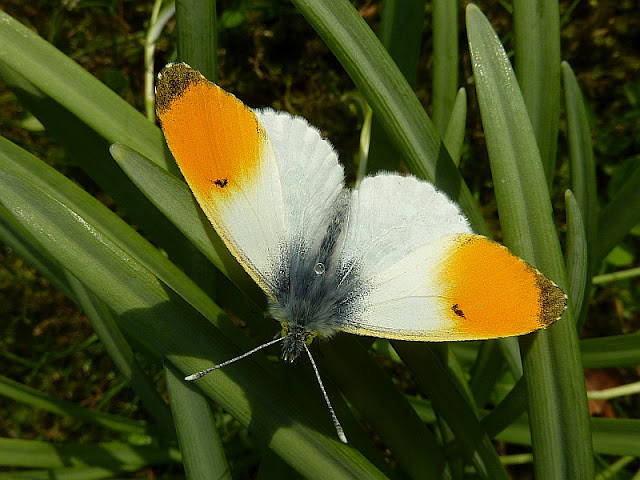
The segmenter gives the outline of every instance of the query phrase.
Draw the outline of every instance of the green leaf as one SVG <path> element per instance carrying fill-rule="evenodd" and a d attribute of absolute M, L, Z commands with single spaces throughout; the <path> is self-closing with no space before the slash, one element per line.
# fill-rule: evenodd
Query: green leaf
<path fill-rule="evenodd" d="M 209 0 L 176 0 L 177 42 L 179 60 L 188 64 L 199 71 L 207 78 L 212 81 L 217 82 L 217 57 L 218 53 L 217 42 L 217 25 L 216 2 Z"/>
<path fill-rule="evenodd" d="M 369 353 L 361 344 L 354 348 L 348 335 L 339 335 L 320 347 L 316 358 L 332 372 L 332 377 L 352 404 L 364 417 L 388 447 L 411 478 L 438 478 L 442 477 L 445 460 L 439 444 L 432 432 L 422 423 L 404 395 L 401 394 L 391 379 L 380 371 L 379 367 L 371 362 Z M 372 399 L 372 392 L 375 392 L 375 399 Z"/>
<path fill-rule="evenodd" d="M 220 437 L 215 427 L 215 420 L 209 406 L 208 400 L 196 386 L 185 381 L 182 374 L 170 364 L 165 366 L 167 385 L 171 408 L 175 421 L 186 474 L 189 479 L 232 479 Z"/>
<path fill-rule="evenodd" d="M 157 433 L 154 428 L 149 426 L 146 422 L 134 420 L 78 406 L 69 402 L 53 398 L 38 391 L 0 375 L 0 395 L 10 398 L 24 404 L 59 415 L 65 415 L 80 421 L 100 426 L 114 431 L 132 435 L 147 436 Z"/>
<path fill-rule="evenodd" d="M 45 468 L 57 468 L 73 466 L 97 466 L 122 471 L 135 471 L 146 465 L 174 463 L 180 463 L 180 454 L 176 449 L 160 446 L 135 446 L 117 442 L 112 442 L 96 444 L 73 444 L 57 445 L 40 441 L 0 438 L 0 465 L 16 467 Z"/>
<path fill-rule="evenodd" d="M 595 452 L 606 455 L 627 455 L 640 456 L 640 419 L 624 419 L 592 418 L 590 422 L 593 433 L 593 447 Z M 531 445 L 531 439 L 529 435 L 529 425 L 526 416 L 522 416 L 519 420 L 513 423 L 496 437 L 497 440 L 525 445 Z"/>
<path fill-rule="evenodd" d="M 259 305 L 264 305 L 264 294 L 230 253 L 197 204 L 185 182 L 157 165 L 127 146 L 115 143 L 110 149 L 112 156 L 135 185 L 163 215 L 177 227 L 194 246 L 204 254 L 216 267 Z"/>
<path fill-rule="evenodd" d="M 586 309 L 591 298 L 591 279 L 598 267 L 597 250 L 596 240 L 598 235 L 598 216 L 599 204 L 597 196 L 596 173 L 590 128 L 583 98 L 577 81 L 568 63 L 563 62 L 561 69 L 564 87 L 564 97 L 567 120 L 567 132 L 571 170 L 571 184 L 576 203 L 583 225 L 583 241 L 585 252 L 584 265 L 573 264 L 568 269 L 571 273 L 571 268 L 585 268 L 585 284 L 581 292 L 577 291 L 581 296 L 581 304 L 574 303 L 578 320 L 578 332 L 585 320 Z M 572 221 L 575 227 L 578 219 L 574 217 Z M 573 288 L 575 278 L 570 276 Z M 572 245 L 568 243 L 567 251 Z M 574 230 L 573 234 L 580 234 Z M 573 237 L 573 241 L 579 240 Z M 576 297 L 574 302 L 580 299 Z M 572 254 L 578 252 L 574 250 Z"/>
<path fill-rule="evenodd" d="M 515 70 L 538 147 L 548 186 L 551 186 L 555 171 L 560 105 L 560 41 L 559 6 L 557 0 L 539 0 L 534 2 L 527 0 L 513 0 L 513 16 L 515 40 Z"/>
<path fill-rule="evenodd" d="M 415 342 L 401 342 L 395 341 L 393 346 L 405 363 L 414 373 L 422 391 L 430 398 L 435 410 L 444 420 L 454 434 L 456 441 L 456 445 L 467 462 L 472 463 L 481 477 L 490 479 L 507 478 L 506 473 L 491 442 L 484 429 L 480 424 L 473 409 L 466 399 L 453 384 L 449 371 L 444 366 L 440 357 L 437 353 L 440 346 L 432 344 L 421 345 Z"/>
<path fill-rule="evenodd" d="M 106 305 L 90 292 L 72 275 L 68 274 L 69 282 L 75 293 L 79 304 L 89 319 L 94 330 L 99 337 L 107 352 L 120 372 L 128 382 L 133 391 L 139 396 L 145 407 L 154 418 L 160 430 L 166 438 L 175 437 L 175 431 L 172 421 L 170 409 L 156 389 L 152 381 L 137 363 L 133 351 L 115 322 L 111 312 Z"/>
<path fill-rule="evenodd" d="M 505 245 L 562 286 L 567 285 L 561 251 L 556 233 L 546 180 L 535 138 L 520 89 L 505 51 L 487 20 L 477 7 L 470 5 L 467 9 L 467 28 L 478 97 L 491 165 Z M 530 413 L 536 474 L 542 478 L 592 478 L 593 465 L 585 390 L 576 332 L 570 308 L 561 320 L 547 330 L 521 338 Z M 556 455 L 559 450 L 565 454 L 560 458 Z"/>
<path fill-rule="evenodd" d="M 420 51 L 424 19 L 425 0 L 387 0 L 382 5 L 380 33 L 380 41 L 406 79 L 411 87 L 415 84 L 420 56 Z M 402 155 L 387 134 L 378 120 L 376 115 L 372 115 L 370 146 L 366 171 L 370 173 L 393 170 L 398 171 L 402 168 Z"/>
<path fill-rule="evenodd" d="M 443 140 L 451 156 L 454 165 L 458 166 L 460 161 L 465 135 L 467 111 L 467 98 L 465 88 L 459 89 L 449 118 L 449 122 Z"/>
<path fill-rule="evenodd" d="M 566 265 L 569 282 L 569 297 L 576 313 L 576 317 L 580 317 L 580 312 L 583 307 L 585 294 L 590 283 L 588 276 L 588 251 L 586 235 L 583 220 L 583 216 L 578 203 L 571 190 L 565 191 L 565 200 L 567 220 L 566 261 Z"/>
<path fill-rule="evenodd" d="M 581 349 L 585 368 L 608 368 L 635 367 L 640 364 L 640 349 L 637 348 L 640 343 L 640 333 L 630 333 L 630 334 L 610 336 L 602 338 L 583 339 L 581 342 Z"/>
<path fill-rule="evenodd" d="M 2 43 L 0 50 L 0 62 L 11 68 L 27 79 L 37 88 L 78 118 L 109 143 L 119 142 L 129 145 L 147 157 L 167 168 L 174 163 L 164 147 L 164 143 L 159 129 L 148 121 L 137 111 L 123 99 L 71 59 L 40 37 L 32 30 L 22 25 L 4 12 L 0 10 L 0 36 Z"/>
<path fill-rule="evenodd" d="M 433 121 L 438 132 L 443 138 L 448 130 L 455 104 L 457 100 L 459 60 L 458 29 L 458 2 L 453 2 L 449 0 L 434 0 L 433 5 L 432 23 L 433 27 Z M 455 155 L 449 150 L 456 166 Z"/>
<path fill-rule="evenodd" d="M 23 76 L 0 62 L 0 74 L 19 97 L 38 117 L 46 126 L 49 133 L 53 134 L 65 147 L 74 162 L 81 166 L 121 207 L 125 208 L 134 222 L 155 239 L 169 254 L 173 260 L 182 265 L 189 265 L 189 261 L 199 264 L 204 263 L 197 258 L 197 252 L 184 238 L 144 197 L 123 174 L 108 153 L 109 143 L 89 127 L 84 121 L 62 105 L 47 96 Z M 192 275 L 206 285 L 208 272 L 201 272 L 200 278 Z M 88 81 L 90 85 L 97 80 L 89 74 L 86 79 L 78 79 L 78 81 Z M 170 158 L 173 168 L 177 173 L 177 168 Z M 145 126 L 151 126 L 146 121 Z M 164 142 L 160 137 L 158 142 Z"/>
<path fill-rule="evenodd" d="M 609 252 L 640 222 L 640 166 L 637 166 L 622 187 L 616 193 L 613 199 L 601 210 L 598 221 L 598 237 L 596 243 L 598 248 L 597 255 L 597 259 L 604 259 Z"/>

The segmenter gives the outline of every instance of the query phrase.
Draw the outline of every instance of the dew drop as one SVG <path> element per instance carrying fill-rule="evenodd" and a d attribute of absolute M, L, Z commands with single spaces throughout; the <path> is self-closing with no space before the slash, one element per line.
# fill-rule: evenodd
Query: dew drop
<path fill-rule="evenodd" d="M 314 271 L 317 275 L 321 275 L 325 273 L 326 269 L 325 265 L 324 264 L 319 262 L 314 266 Z"/>

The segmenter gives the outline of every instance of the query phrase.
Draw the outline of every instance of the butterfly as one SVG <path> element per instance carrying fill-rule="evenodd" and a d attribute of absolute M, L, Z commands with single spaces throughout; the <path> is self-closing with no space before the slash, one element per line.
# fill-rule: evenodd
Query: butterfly
<path fill-rule="evenodd" d="M 268 313 L 281 324 L 281 336 L 231 360 L 185 378 L 191 381 L 267 346 L 282 342 L 282 359 L 292 363 L 306 350 L 319 382 L 340 439 L 346 444 L 346 437 L 333 411 L 308 345 L 314 337 L 328 338 L 338 331 L 390 339 L 425 341 L 476 340 L 520 335 L 545 328 L 560 318 L 567 306 L 567 297 L 558 286 L 498 243 L 474 233 L 457 205 L 431 184 L 411 176 L 384 173 L 364 178 L 356 190 L 344 187 L 344 171 L 331 144 L 303 118 L 270 109 L 252 109 L 184 63 L 172 63 L 159 74 L 156 89 L 156 109 L 167 144 L 198 203 L 229 250 L 268 297 Z"/>

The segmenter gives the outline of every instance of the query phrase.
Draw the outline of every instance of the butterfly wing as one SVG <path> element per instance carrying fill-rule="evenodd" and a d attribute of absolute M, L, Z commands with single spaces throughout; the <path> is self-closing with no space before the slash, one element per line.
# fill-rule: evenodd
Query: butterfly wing
<path fill-rule="evenodd" d="M 300 248 L 305 248 L 316 239 L 316 231 L 330 220 L 335 202 L 343 188 L 343 171 L 331 146 L 322 139 L 318 131 L 299 118 L 271 111 L 253 111 L 232 95 L 223 90 L 186 64 L 170 64 L 159 74 L 156 88 L 157 112 L 168 145 L 197 201 L 231 252 L 266 293 L 273 297 L 281 270 L 293 242 Z"/>
<path fill-rule="evenodd" d="M 469 225 L 454 203 L 428 183 L 413 178 L 394 175 L 381 175 L 365 179 L 353 194 L 344 228 L 339 262 L 344 276 L 356 275 L 361 289 L 339 328 L 347 332 L 395 339 L 441 341 L 484 339 L 524 334 L 545 327 L 560 317 L 566 307 L 566 297 L 560 289 L 531 266 L 516 257 L 504 247 L 484 237 L 472 234 Z"/>

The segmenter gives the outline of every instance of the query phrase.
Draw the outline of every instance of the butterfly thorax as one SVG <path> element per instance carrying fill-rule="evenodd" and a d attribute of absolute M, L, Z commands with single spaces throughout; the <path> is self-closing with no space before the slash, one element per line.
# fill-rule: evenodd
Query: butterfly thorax
<path fill-rule="evenodd" d="M 281 323 L 286 338 L 283 342 L 283 360 L 294 361 L 302 351 L 305 344 L 317 336 L 323 338 L 331 337 L 346 318 L 349 306 L 353 306 L 353 292 L 357 291 L 357 268 L 349 268 L 347 274 L 339 258 L 339 239 L 345 217 L 345 204 L 341 201 L 335 210 L 333 217 L 320 241 L 316 245 L 309 247 L 300 241 L 294 241 L 283 250 L 285 259 L 273 299 L 269 303 L 269 312 L 272 317 Z"/>
<path fill-rule="evenodd" d="M 286 361 L 291 362 L 295 361 L 304 348 L 304 344 L 309 342 L 316 336 L 323 338 L 330 337 L 340 323 L 340 299 L 336 298 L 334 289 L 328 287 L 332 282 L 330 278 L 324 278 L 327 272 L 320 274 L 306 275 L 301 272 L 297 272 L 292 274 L 292 281 L 288 289 L 282 290 L 275 300 L 270 301 L 269 312 L 272 317 L 281 323 L 284 335 L 282 358 Z"/>

